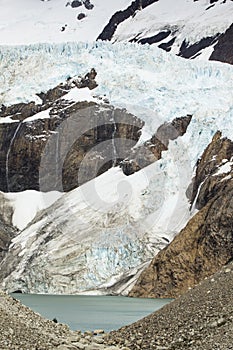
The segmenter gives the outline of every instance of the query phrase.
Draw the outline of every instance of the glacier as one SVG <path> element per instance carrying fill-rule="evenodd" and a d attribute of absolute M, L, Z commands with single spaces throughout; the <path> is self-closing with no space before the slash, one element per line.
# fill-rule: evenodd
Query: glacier
<path fill-rule="evenodd" d="M 86 43 L 46 44 L 0 48 L 1 62 L 1 103 L 8 104 L 21 101 L 40 100 L 36 95 L 38 90 L 45 91 L 69 77 L 84 74 L 93 67 L 97 70 L 98 87 L 89 93 L 88 98 L 105 97 L 113 105 L 127 110 L 144 120 L 145 124 L 139 144 L 147 140 L 163 122 L 189 114 L 193 116 L 186 133 L 182 137 L 170 142 L 168 151 L 164 152 L 160 160 L 130 176 L 126 177 L 119 167 L 115 167 L 93 180 L 68 193 L 64 194 L 47 209 L 38 213 L 31 223 L 17 235 L 12 242 L 8 255 L 11 260 L 13 256 L 14 268 L 9 270 L 3 284 L 4 289 L 46 293 L 81 293 L 93 291 L 127 293 L 135 280 L 135 276 L 149 263 L 150 259 L 172 239 L 188 221 L 193 214 L 190 210 L 186 192 L 195 170 L 195 164 L 214 134 L 218 130 L 231 139 L 233 138 L 233 66 L 216 62 L 188 61 L 147 45 L 142 46 L 137 44 L 96 42 Z M 6 268 L 9 262 L 7 256 L 2 266 Z M 75 99 L 76 94 L 72 92 L 68 98 Z"/>
<path fill-rule="evenodd" d="M 232 66 L 218 62 L 194 61 L 188 61 L 174 55 L 170 55 L 155 47 L 130 43 L 117 43 L 113 45 L 109 42 L 40 44 L 25 46 L 0 46 L 0 67 L 2 74 L 0 78 L 0 103 L 9 104 L 20 102 L 28 102 L 32 100 L 41 103 L 36 93 L 50 89 L 66 79 L 70 76 L 83 75 L 94 66 L 98 74 L 97 78 L 99 86 L 92 92 L 93 96 L 106 96 L 110 103 L 121 108 L 126 107 L 131 113 L 135 113 L 146 123 L 144 133 L 149 138 L 160 124 L 180 116 L 190 114 L 194 116 L 192 123 L 216 123 L 216 128 L 220 128 L 227 137 L 232 135 L 231 123 L 224 122 L 225 118 L 232 115 Z"/>
<path fill-rule="evenodd" d="M 77 8 L 70 7 L 71 1 L 64 0 L 48 1 L 37 1 L 22 0 L 18 4 L 14 0 L 2 1 L 0 17 L 0 45 L 11 45 L 28 44 L 46 42 L 52 43 L 76 41 L 95 41 L 115 14 L 123 20 L 123 14 L 119 11 L 124 11 L 132 4 L 132 0 L 91 0 L 94 6 L 92 10 L 87 10 L 84 5 Z M 167 31 L 171 32 L 169 36 L 155 45 L 166 43 L 176 36 L 176 39 L 170 50 L 174 53 L 178 53 L 183 41 L 190 44 L 195 43 L 204 38 L 208 37 L 212 37 L 219 33 L 224 33 L 232 23 L 233 5 L 231 0 L 216 1 L 211 4 L 209 0 L 201 0 L 197 1 L 189 0 L 165 0 L 161 1 L 156 1 L 143 9 L 134 13 L 117 26 L 116 22 L 115 32 L 111 42 L 122 41 L 138 40 L 156 35 L 160 32 Z M 197 59 L 205 57 L 210 57 L 211 52 L 209 48 L 203 50 L 201 54 Z M 81 13 L 85 14 L 85 18 L 81 20 L 77 20 L 77 15 Z"/>

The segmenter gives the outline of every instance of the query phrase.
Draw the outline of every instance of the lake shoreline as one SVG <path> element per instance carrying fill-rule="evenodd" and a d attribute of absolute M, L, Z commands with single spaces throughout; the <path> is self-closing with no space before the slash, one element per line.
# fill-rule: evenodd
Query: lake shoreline
<path fill-rule="evenodd" d="M 5 293 L 0 291 L 0 306 L 1 310 L 0 327 L 0 350 L 50 350 L 54 349 L 63 350 L 186 350 L 211 350 L 215 349 L 222 350 L 233 350 L 233 305 L 232 301 L 233 279 L 233 262 L 225 266 L 217 273 L 206 279 L 189 291 L 157 311 L 134 323 L 104 335 L 95 336 L 92 332 L 80 333 L 80 331 L 71 331 L 68 326 L 45 319 Z"/>
<path fill-rule="evenodd" d="M 159 309 L 167 303 L 171 301 L 171 299 L 160 299 L 130 298 L 123 296 L 115 296 L 65 295 L 35 294 L 14 294 L 16 293 L 10 295 L 19 300 L 33 311 L 37 312 L 44 317 L 51 320 L 55 317 L 60 322 L 68 325 L 71 330 L 80 330 L 83 332 L 87 330 L 102 329 L 106 332 L 109 332 L 130 324 L 146 316 Z"/>
<path fill-rule="evenodd" d="M 0 350 L 24 350 L 28 349 L 33 350 L 52 350 L 56 349 L 61 350 L 120 350 L 122 349 L 127 350 L 127 347 L 110 346 L 105 344 L 105 337 L 108 337 L 100 330 L 96 330 L 95 332 L 89 331 L 83 333 L 79 330 L 75 331 L 71 331 L 67 325 L 55 322 L 51 320 L 47 320 L 37 313 L 34 312 L 13 297 L 9 296 L 7 293 L 0 291 L 0 308 L 1 312 L 0 325 Z"/>

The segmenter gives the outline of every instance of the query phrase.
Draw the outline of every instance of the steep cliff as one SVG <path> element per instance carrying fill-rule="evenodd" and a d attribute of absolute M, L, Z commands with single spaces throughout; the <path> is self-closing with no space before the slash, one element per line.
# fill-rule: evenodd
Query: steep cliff
<path fill-rule="evenodd" d="M 115 165 L 127 156 L 129 149 L 135 145 L 139 138 L 144 122 L 122 109 L 115 108 L 102 101 L 100 103 L 83 101 L 73 101 L 65 96 L 72 88 L 72 93 L 79 88 L 87 88 L 91 89 L 95 87 L 95 80 L 86 76 L 73 86 L 68 82 L 46 92 L 38 94 L 42 100 L 42 104 L 38 105 L 33 102 L 27 103 L 21 103 L 7 107 L 3 106 L 0 115 L 1 119 L 0 130 L 0 190 L 7 192 L 16 192 L 28 189 L 47 191 L 55 190 L 68 191 L 93 178 Z M 85 167 L 81 164 L 85 161 Z M 81 166 L 83 170 L 79 171 Z"/>
<path fill-rule="evenodd" d="M 166 248 L 161 251 L 153 260 L 149 267 L 142 273 L 133 289 L 129 296 L 155 297 L 176 297 L 215 272 L 233 258 L 233 235 L 232 231 L 233 195 L 232 177 L 233 173 L 232 165 L 233 149 L 233 142 L 226 138 L 222 138 L 220 132 L 217 132 L 209 146 L 207 147 L 197 165 L 196 174 L 193 183 L 191 198 L 192 209 L 198 208 L 199 210 L 192 218 L 185 227 Z"/>
<path fill-rule="evenodd" d="M 120 162 L 120 166 L 126 175 L 130 175 L 139 170 L 149 165 L 158 160 L 162 158 L 162 151 L 168 151 L 169 141 L 177 139 L 180 136 L 184 135 L 192 118 L 191 114 L 184 117 L 176 118 L 170 122 L 165 122 L 158 128 L 153 136 L 141 146 L 139 146 L 135 149 L 131 149 L 127 158 Z"/>
<path fill-rule="evenodd" d="M 1 192 L 0 195 L 0 262 L 6 254 L 7 252 L 12 238 L 16 236 L 17 232 L 17 229 L 13 227 L 12 222 L 13 209 L 9 202 L 4 196 Z"/>
<path fill-rule="evenodd" d="M 214 50 L 210 56 L 210 60 L 214 60 L 223 62 L 231 64 L 233 64 L 233 55 L 232 51 L 233 35 L 233 23 L 226 31 L 225 33 L 221 34 L 215 46 L 214 44 Z"/>

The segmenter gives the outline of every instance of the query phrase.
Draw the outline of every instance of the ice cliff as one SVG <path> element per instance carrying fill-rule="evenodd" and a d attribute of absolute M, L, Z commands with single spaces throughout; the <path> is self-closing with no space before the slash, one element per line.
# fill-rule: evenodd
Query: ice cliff
<path fill-rule="evenodd" d="M 2 47 L 0 52 L 2 59 L 0 64 L 3 71 L 1 89 L 2 103 L 8 104 L 19 101 L 39 100 L 35 93 L 39 90 L 44 91 L 70 76 L 81 74 L 94 67 L 98 73 L 98 87 L 92 92 L 92 96 L 106 97 L 112 105 L 122 108 L 135 115 L 145 123 L 139 144 L 149 139 L 162 123 L 191 113 L 192 119 L 185 134 L 176 140 L 170 142 L 168 151 L 163 153 L 160 160 L 130 176 L 126 177 L 118 167 L 112 169 L 84 185 L 62 196 L 48 209 L 39 213 L 35 218 L 12 242 L 7 256 L 1 265 L 3 287 L 11 291 L 20 290 L 28 292 L 71 293 L 88 292 L 99 290 L 104 293 L 127 292 L 135 281 L 135 277 L 157 252 L 169 242 L 187 222 L 192 215 L 186 195 L 186 191 L 191 181 L 197 160 L 218 129 L 231 140 L 233 136 L 233 88 L 233 66 L 213 62 L 189 61 L 167 54 L 157 48 L 133 44 L 84 43 L 80 44 L 36 45 L 25 47 Z M 7 123 L 2 117 L 1 123 Z"/>

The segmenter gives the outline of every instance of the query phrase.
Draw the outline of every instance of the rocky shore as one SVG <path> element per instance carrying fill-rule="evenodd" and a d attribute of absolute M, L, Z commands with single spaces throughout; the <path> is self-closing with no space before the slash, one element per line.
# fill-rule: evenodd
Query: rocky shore
<path fill-rule="evenodd" d="M 126 346 L 133 350 L 139 349 L 150 350 L 227 350 L 233 349 L 233 305 L 232 301 L 233 279 L 233 264 L 231 263 L 222 268 L 221 271 L 206 279 L 198 285 L 183 295 L 161 309 L 145 318 L 129 326 L 123 327 L 119 330 L 110 333 L 108 343 L 121 346 Z"/>
<path fill-rule="evenodd" d="M 46 320 L 3 292 L 0 293 L 0 307 L 1 311 L 0 326 L 0 350 L 48 350 L 52 349 L 65 350 L 135 350 L 139 349 L 150 350 L 200 350 L 233 350 L 233 305 L 232 301 L 233 279 L 233 263 L 231 262 L 215 274 L 205 280 L 195 287 L 158 311 L 139 321 L 115 331 L 105 334 L 100 330 L 84 332 L 72 331 L 65 325 Z"/>
<path fill-rule="evenodd" d="M 89 331 L 82 333 L 79 331 L 71 331 L 66 325 L 57 323 L 53 321 L 42 318 L 39 314 L 35 313 L 15 299 L 0 291 L 0 350 L 50 350 L 54 349 L 61 350 L 120 350 L 118 349 L 127 350 L 127 347 L 110 346 L 104 344 L 106 335 L 102 333 L 101 329 L 93 332 Z"/>

